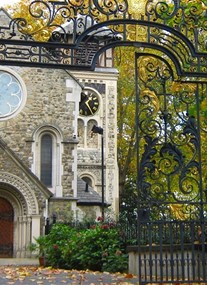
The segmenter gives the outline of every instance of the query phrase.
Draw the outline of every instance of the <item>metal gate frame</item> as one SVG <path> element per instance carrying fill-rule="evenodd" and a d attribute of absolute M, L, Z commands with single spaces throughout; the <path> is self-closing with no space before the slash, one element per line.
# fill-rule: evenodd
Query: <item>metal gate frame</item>
<path fill-rule="evenodd" d="M 116 0 L 104 1 L 100 0 L 76 1 L 71 0 L 59 1 L 52 0 L 47 2 L 40 0 L 33 0 L 28 8 L 28 13 L 32 20 L 28 20 L 24 18 L 13 18 L 2 9 L 1 13 L 4 17 L 4 23 L 0 27 L 0 64 L 5 65 L 10 65 L 60 68 L 65 69 L 94 70 L 98 63 L 99 56 L 109 49 L 117 46 L 130 45 L 140 48 L 147 48 L 164 53 L 175 67 L 177 75 L 180 80 L 197 79 L 206 80 L 206 68 L 207 64 L 205 34 L 206 13 L 204 1 L 197 7 L 194 1 L 187 2 L 178 0 L 167 1 L 149 0 Z"/>
<path fill-rule="evenodd" d="M 202 104 L 207 103 L 206 92 L 206 82 L 183 82 L 175 81 L 172 68 L 166 60 L 161 55 L 135 53 L 136 102 L 136 126 L 137 148 L 137 168 L 138 212 L 137 236 L 138 268 L 140 284 L 162 283 L 166 284 L 181 283 L 189 284 L 196 283 L 203 283 L 207 281 L 207 234 L 206 211 L 207 207 L 206 194 L 206 176 L 202 170 L 206 166 L 205 157 L 205 147 L 201 140 L 206 134 L 207 130 L 202 108 Z M 145 211 L 145 215 L 139 215 Z"/>
<path fill-rule="evenodd" d="M 145 210 L 145 218 L 139 216 L 136 226 L 139 261 L 140 284 L 155 283 L 199 283 L 206 282 L 206 245 L 205 241 L 206 223 L 206 182 L 203 170 L 205 161 L 202 156 L 206 149 L 201 139 L 205 134 L 205 121 L 202 117 L 201 103 L 205 101 L 207 78 L 206 25 L 206 5 L 203 0 L 198 3 L 194 1 L 166 0 L 113 0 L 105 1 L 99 0 L 77 1 L 70 0 L 46 2 L 42 0 L 33 0 L 29 7 L 29 13 L 33 21 L 42 25 L 38 30 L 30 22 L 23 18 L 11 18 L 4 10 L 0 11 L 6 21 L 0 26 L 0 65 L 8 65 L 67 69 L 72 70 L 93 70 L 98 66 L 102 67 L 99 57 L 103 53 L 105 57 L 104 66 L 109 58 L 113 60 L 113 55 L 106 52 L 117 46 L 133 46 L 143 50 L 143 54 L 137 53 L 135 59 L 137 76 L 136 97 L 137 168 L 138 214 Z M 158 85 L 155 91 L 151 85 L 153 76 L 157 79 Z M 147 65 L 138 63 L 142 58 L 149 61 Z M 168 110 L 167 106 L 170 99 L 175 105 Z M 57 16 L 62 19 L 59 23 L 55 20 Z M 174 87 L 174 91 L 170 86 L 169 81 Z M 174 183 L 177 188 L 170 186 Z M 47 33 L 47 37 L 40 37 Z M 178 141 L 173 141 L 176 136 Z M 183 194 L 179 197 L 180 190 Z M 182 143 L 185 137 L 186 143 Z M 189 86 L 193 88 L 188 90 Z"/>

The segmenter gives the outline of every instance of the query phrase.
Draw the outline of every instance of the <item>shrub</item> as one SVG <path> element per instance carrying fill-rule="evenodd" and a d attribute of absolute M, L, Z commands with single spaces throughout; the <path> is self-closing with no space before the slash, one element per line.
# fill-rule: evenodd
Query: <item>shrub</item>
<path fill-rule="evenodd" d="M 124 250 L 124 246 L 119 234 L 119 230 L 111 224 L 98 223 L 87 229 L 75 229 L 63 224 L 55 224 L 52 228 L 50 233 L 46 237 L 46 248 L 45 250 L 47 258 L 47 264 L 54 267 L 69 269 L 79 269 L 86 270 L 84 269 L 114 272 L 123 272 L 127 270 L 127 256 Z"/>
<path fill-rule="evenodd" d="M 119 238 L 119 234 L 116 228 L 112 228 L 108 225 L 104 224 L 100 224 L 93 227 L 93 228 L 83 231 L 78 237 L 77 243 L 78 247 L 74 256 L 75 259 L 79 261 L 79 265 L 82 269 L 86 269 L 97 270 L 101 271 L 105 270 L 107 261 L 112 259 L 114 263 L 113 266 L 113 272 L 118 270 L 115 269 L 118 265 L 120 271 L 126 270 L 126 263 L 119 264 L 121 258 L 117 259 L 115 254 L 119 251 L 122 255 L 123 250 L 121 242 Z M 108 271 L 111 271 L 109 265 L 108 267 Z"/>
<path fill-rule="evenodd" d="M 46 237 L 45 235 L 46 241 L 46 249 L 45 249 L 47 264 L 54 267 L 63 268 L 65 267 L 64 251 L 71 239 L 74 234 L 75 233 L 76 233 L 75 229 L 71 228 L 66 225 L 56 223 L 58 224 L 53 225 L 53 226 L 50 232 Z"/>

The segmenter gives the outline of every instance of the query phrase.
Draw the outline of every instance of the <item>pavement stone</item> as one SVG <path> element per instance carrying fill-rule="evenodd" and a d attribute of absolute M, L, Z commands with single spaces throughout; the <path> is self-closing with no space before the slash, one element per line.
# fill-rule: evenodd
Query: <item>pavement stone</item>
<path fill-rule="evenodd" d="M 0 266 L 11 265 L 39 265 L 39 260 L 36 258 L 0 258 Z"/>

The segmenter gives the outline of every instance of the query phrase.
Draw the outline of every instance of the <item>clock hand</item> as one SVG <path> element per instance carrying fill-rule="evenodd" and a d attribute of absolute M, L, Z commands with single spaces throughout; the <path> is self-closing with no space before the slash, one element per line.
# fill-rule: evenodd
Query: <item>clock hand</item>
<path fill-rule="evenodd" d="M 91 113 L 92 115 L 93 113 L 93 112 L 89 104 L 89 102 L 91 100 L 86 101 L 85 103 Z"/>

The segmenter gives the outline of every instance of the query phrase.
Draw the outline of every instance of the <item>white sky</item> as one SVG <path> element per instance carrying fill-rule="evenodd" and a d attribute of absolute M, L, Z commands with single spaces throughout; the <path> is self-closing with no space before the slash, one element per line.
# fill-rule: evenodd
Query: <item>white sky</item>
<path fill-rule="evenodd" d="M 0 0 L 0 7 L 2 7 L 8 4 L 12 5 L 14 3 L 19 1 L 17 0 Z"/>

